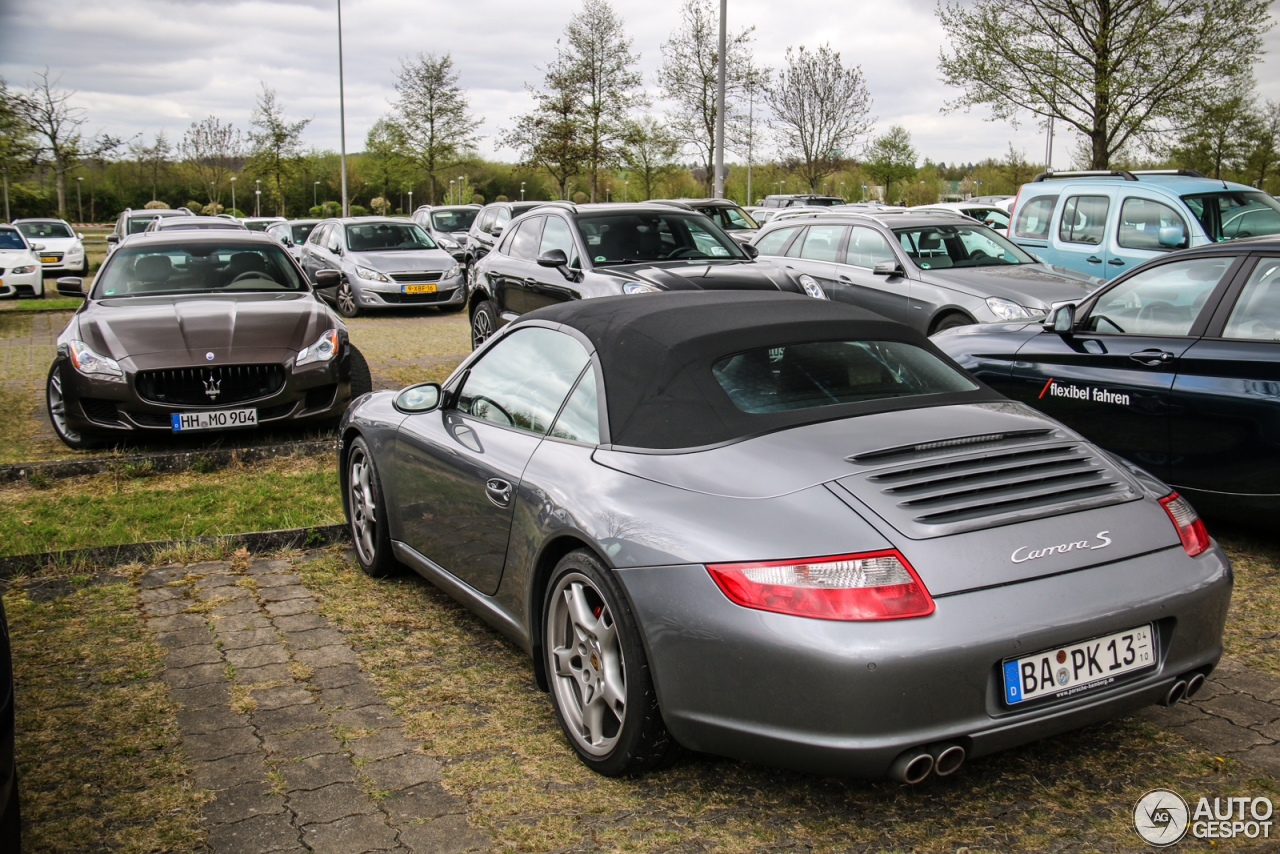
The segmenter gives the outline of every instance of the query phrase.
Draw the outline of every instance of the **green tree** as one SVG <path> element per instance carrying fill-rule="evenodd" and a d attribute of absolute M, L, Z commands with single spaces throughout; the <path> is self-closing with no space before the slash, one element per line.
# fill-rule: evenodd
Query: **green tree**
<path fill-rule="evenodd" d="M 788 169 L 808 183 L 810 192 L 816 192 L 821 181 L 841 168 L 842 163 L 859 149 L 874 120 L 870 115 L 871 98 L 860 68 L 855 65 L 844 67 L 839 53 L 822 44 L 816 51 L 809 51 L 802 45 L 797 52 L 787 47 L 785 64 L 765 91 L 766 101 L 774 116 L 771 123 L 779 143 L 779 155 Z"/>
<path fill-rule="evenodd" d="M 443 171 L 451 171 L 466 161 L 478 140 L 475 131 L 483 120 L 470 115 L 466 91 L 459 84 L 460 75 L 454 71 L 451 56 L 419 53 L 415 59 L 402 60 L 395 87 L 399 97 L 393 105 L 389 121 L 397 132 L 405 155 L 415 161 L 428 178 L 428 203 L 436 205 L 437 175 Z"/>
<path fill-rule="evenodd" d="M 364 153 L 361 162 L 362 171 L 368 178 L 370 186 L 376 188 L 384 199 L 394 198 L 407 184 L 412 190 L 413 174 L 413 165 L 403 154 L 404 144 L 395 125 L 384 118 L 379 118 L 367 133 Z"/>
<path fill-rule="evenodd" d="M 302 155 L 301 135 L 311 120 L 305 118 L 291 123 L 285 118 L 283 106 L 272 89 L 262 82 L 255 109 L 251 115 L 252 130 L 248 134 L 250 149 L 250 169 L 252 173 L 274 186 L 279 216 L 286 216 L 286 202 L 283 184 L 296 173 Z"/>
<path fill-rule="evenodd" d="M 1197 169 L 1216 179 L 1222 178 L 1224 171 L 1237 172 L 1243 167 L 1243 160 L 1248 156 L 1255 115 L 1252 99 L 1244 94 L 1237 94 L 1206 107 L 1195 126 L 1182 134 L 1169 155 L 1182 167 Z"/>
<path fill-rule="evenodd" d="M 1110 169 L 1111 159 L 1131 141 L 1151 145 L 1166 129 L 1190 127 L 1200 110 L 1237 92 L 1262 50 L 1262 34 L 1268 29 L 1268 0 L 976 0 L 955 0 L 939 5 L 937 13 L 950 42 L 950 52 L 943 48 L 939 60 L 943 81 L 964 91 L 946 110 L 989 107 L 992 118 L 1015 121 L 1024 116 L 1058 120 L 1088 139 L 1091 169 Z"/>
<path fill-rule="evenodd" d="M 659 184 L 681 169 L 674 161 L 679 152 L 680 142 L 664 125 L 653 117 L 647 115 L 638 120 L 631 122 L 622 153 L 622 161 L 628 171 L 627 179 L 634 187 L 630 190 L 645 201 L 654 197 Z"/>
<path fill-rule="evenodd" d="M 1280 170 L 1280 102 L 1267 101 L 1264 107 L 1256 112 L 1250 125 L 1249 142 L 1249 150 L 1243 167 L 1245 180 L 1257 187 L 1262 188 L 1266 186 L 1268 177 Z"/>
<path fill-rule="evenodd" d="M 543 90 L 526 86 L 537 103 L 532 111 L 517 118 L 515 126 L 501 137 L 499 145 L 517 150 L 523 165 L 545 171 L 557 183 L 559 199 L 566 198 L 568 180 L 581 172 L 588 162 L 589 154 L 580 102 L 575 93 L 575 77 L 558 59 L 546 71 Z"/>
<path fill-rule="evenodd" d="M 571 19 L 565 31 L 565 44 L 561 55 L 563 67 L 572 80 L 580 114 L 585 122 L 584 139 L 590 186 L 590 202 L 596 202 L 600 169 L 614 166 L 619 160 L 620 150 L 628 131 L 628 116 L 631 110 L 648 104 L 642 88 L 643 77 L 637 67 L 640 56 L 631 52 L 632 40 L 626 36 L 623 19 L 617 15 L 607 0 L 585 0 L 582 10 Z"/>
<path fill-rule="evenodd" d="M 893 126 L 883 135 L 876 138 L 869 148 L 863 166 L 864 171 L 876 181 L 884 186 L 885 194 L 885 201 L 889 201 L 890 188 L 894 183 L 913 177 L 916 172 L 917 153 L 912 144 L 909 132 L 901 126 Z"/>

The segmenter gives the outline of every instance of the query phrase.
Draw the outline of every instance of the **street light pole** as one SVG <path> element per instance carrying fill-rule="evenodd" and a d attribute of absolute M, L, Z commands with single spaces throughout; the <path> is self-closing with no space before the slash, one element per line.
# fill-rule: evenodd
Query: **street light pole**
<path fill-rule="evenodd" d="M 79 216 L 79 220 L 82 224 L 84 222 L 81 190 L 83 178 L 83 176 L 77 176 L 77 199 Z"/>
<path fill-rule="evenodd" d="M 214 195 L 215 182 L 210 182 L 211 192 L 210 190 L 211 203 L 213 206 L 214 215 L 216 215 L 218 211 L 218 206 L 217 199 Z"/>
<path fill-rule="evenodd" d="M 839 182 L 839 192 L 841 199 L 846 201 L 844 192 L 843 188 L 846 182 L 841 181 L 843 182 Z"/>
<path fill-rule="evenodd" d="M 449 198 L 450 204 L 454 204 L 454 190 L 456 182 L 456 179 L 450 179 Z"/>
<path fill-rule="evenodd" d="M 9 199 L 9 193 L 7 177 L 8 170 L 7 167 L 3 167 L 0 171 L 3 176 L 3 188 L 5 215 L 5 222 L 10 222 Z"/>
<path fill-rule="evenodd" d="M 726 26 L 727 0 L 721 0 L 720 5 L 718 51 L 718 79 L 717 83 L 714 176 L 714 198 L 723 198 L 724 143 L 725 125 L 726 53 L 727 30 Z"/>
<path fill-rule="evenodd" d="M 409 200 L 409 208 L 411 214 L 413 210 L 413 199 L 412 201 L 413 194 L 413 190 L 409 188 L 408 192 Z"/>
<path fill-rule="evenodd" d="M 624 181 L 624 203 L 629 201 L 629 180 Z"/>
<path fill-rule="evenodd" d="M 260 179 L 255 179 L 255 217 L 261 216 L 260 209 Z"/>
<path fill-rule="evenodd" d="M 525 197 L 525 188 L 526 182 L 522 181 L 521 184 L 521 201 L 524 201 Z"/>
<path fill-rule="evenodd" d="M 317 194 L 318 190 L 319 181 L 315 181 L 313 187 L 313 207 L 318 206 Z"/>
<path fill-rule="evenodd" d="M 231 212 L 232 216 L 235 216 L 237 212 L 236 208 L 235 193 L 235 183 L 237 179 L 237 176 L 231 176 L 230 180 L 231 184 L 232 202 L 232 208 Z"/>
<path fill-rule="evenodd" d="M 342 216 L 347 217 L 349 211 L 345 145 L 345 110 L 343 72 L 342 33 L 341 16 L 341 0 L 337 0 L 338 57 L 340 115 L 340 165 L 342 173 L 341 180 L 342 204 Z"/>

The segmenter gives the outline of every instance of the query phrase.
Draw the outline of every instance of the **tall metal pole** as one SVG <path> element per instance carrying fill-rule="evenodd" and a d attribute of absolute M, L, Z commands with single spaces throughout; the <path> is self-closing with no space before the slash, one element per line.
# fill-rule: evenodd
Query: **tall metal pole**
<path fill-rule="evenodd" d="M 7 177 L 8 168 L 4 167 L 2 171 L 3 175 L 3 187 L 5 218 L 5 222 L 10 222 L 9 197 L 9 191 Z"/>
<path fill-rule="evenodd" d="M 727 9 L 727 0 L 720 0 L 720 10 L 718 51 L 718 75 L 716 109 L 714 170 L 714 198 L 723 198 L 724 145 L 726 70 L 726 53 L 727 31 L 726 21 Z"/>
<path fill-rule="evenodd" d="M 749 103 L 748 136 L 747 193 L 745 201 L 747 205 L 753 204 L 752 187 L 752 165 L 754 136 L 753 113 L 754 83 L 754 70 L 748 66 L 748 85 Z"/>
<path fill-rule="evenodd" d="M 346 218 L 349 214 L 349 209 L 345 147 L 345 110 L 343 72 L 341 11 L 341 0 L 337 0 L 338 48 L 339 72 L 340 122 L 340 162 L 341 172 L 342 216 Z"/>

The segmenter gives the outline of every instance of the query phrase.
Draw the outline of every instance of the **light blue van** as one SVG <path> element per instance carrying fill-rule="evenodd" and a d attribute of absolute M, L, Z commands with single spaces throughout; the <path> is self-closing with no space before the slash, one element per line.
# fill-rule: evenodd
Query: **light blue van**
<path fill-rule="evenodd" d="M 1141 263 L 1169 251 L 1231 239 L 1280 233 L 1280 204 L 1274 197 L 1246 185 L 1208 178 L 1193 170 L 1045 172 L 1020 188 L 1008 237 L 1044 262 L 1109 279 Z"/>

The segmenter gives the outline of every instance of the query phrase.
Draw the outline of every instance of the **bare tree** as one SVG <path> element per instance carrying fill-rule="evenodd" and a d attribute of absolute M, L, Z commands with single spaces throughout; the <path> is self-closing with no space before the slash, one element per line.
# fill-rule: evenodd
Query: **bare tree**
<path fill-rule="evenodd" d="M 130 145 L 128 151 L 146 181 L 152 184 L 152 201 L 156 200 L 158 193 L 158 179 L 168 166 L 173 149 L 163 129 L 156 136 L 152 145 L 146 145 L 140 137 Z"/>
<path fill-rule="evenodd" d="M 211 204 L 217 206 L 223 186 L 227 185 L 233 171 L 239 167 L 243 159 L 244 143 L 242 133 L 230 123 L 223 125 L 217 117 L 209 116 L 203 120 L 193 123 L 185 133 L 179 147 L 179 152 L 192 178 L 200 182 L 207 190 Z"/>
<path fill-rule="evenodd" d="M 1261 34 L 1267 29 L 1269 0 L 976 0 L 955 0 L 938 6 L 938 15 L 952 46 L 938 58 L 944 82 L 965 90 L 946 110 L 988 106 L 993 119 L 1016 121 L 1024 115 L 1057 120 L 1074 128 L 1090 142 L 1090 168 L 1109 169 L 1111 159 L 1131 141 L 1151 144 L 1163 130 L 1189 128 L 1202 108 L 1238 91 L 1262 50 Z"/>
<path fill-rule="evenodd" d="M 302 154 L 301 135 L 312 119 L 301 119 L 291 123 L 285 118 L 283 106 L 272 89 L 262 82 L 256 105 L 251 117 L 252 130 L 248 134 L 251 159 L 249 165 L 252 174 L 261 177 L 274 186 L 278 216 L 286 216 L 286 202 L 282 186 L 296 171 Z"/>
<path fill-rule="evenodd" d="M 440 171 L 453 169 L 464 162 L 479 139 L 474 132 L 483 120 L 469 115 L 467 94 L 459 84 L 459 75 L 454 72 L 451 55 L 420 54 L 414 59 L 402 60 L 395 88 L 400 97 L 392 106 L 390 120 L 403 143 L 405 152 L 428 176 L 428 203 L 436 204 L 436 176 Z"/>
<path fill-rule="evenodd" d="M 779 141 L 779 154 L 785 167 L 802 177 L 813 193 L 824 178 L 835 172 L 859 149 L 874 120 L 870 115 L 871 97 L 859 66 L 844 67 L 839 53 L 824 44 L 815 51 L 787 48 L 785 64 L 765 91 L 766 101 L 773 115 L 771 125 Z"/>
<path fill-rule="evenodd" d="M 636 194 L 646 200 L 651 199 L 655 194 L 658 184 L 679 170 L 679 166 L 674 163 L 680 148 L 680 143 L 663 124 L 651 116 L 646 116 L 631 123 L 622 155 L 622 161 L 629 171 L 628 180 L 637 185 Z"/>
<path fill-rule="evenodd" d="M 50 81 L 48 68 L 36 74 L 38 82 L 19 96 L 18 101 L 24 120 L 37 140 L 35 151 L 37 160 L 53 166 L 59 214 L 66 212 L 66 175 L 74 168 L 81 157 L 103 157 L 122 143 L 120 139 L 103 134 L 86 140 L 82 128 L 87 121 L 85 110 L 70 103 L 76 92 L 59 89 L 60 78 Z"/>
<path fill-rule="evenodd" d="M 663 61 L 656 79 L 663 96 L 675 103 L 667 117 L 670 128 L 684 146 L 705 163 L 706 191 L 710 196 L 713 172 L 718 64 L 718 12 L 713 0 L 685 0 L 681 13 L 681 23 L 661 49 Z M 739 139 L 742 135 L 742 115 L 737 103 L 747 87 L 751 58 L 749 47 L 754 27 L 727 35 L 725 118 L 726 137 Z"/>
<path fill-rule="evenodd" d="M 586 124 L 584 133 L 591 202 L 596 202 L 599 170 L 618 163 L 621 145 L 628 131 L 628 114 L 632 109 L 648 105 L 642 87 L 642 74 L 636 67 L 641 57 L 631 52 L 632 40 L 626 36 L 623 19 L 618 16 L 607 0 L 584 0 L 582 11 L 572 17 L 565 31 L 565 45 L 561 53 L 561 63 L 572 80 L 580 112 Z"/>
<path fill-rule="evenodd" d="M 515 127 L 504 133 L 499 142 L 500 146 L 512 148 L 518 152 L 524 165 L 546 171 L 557 183 L 560 198 L 566 198 L 568 180 L 581 172 L 588 160 L 589 153 L 584 131 L 585 125 L 581 111 L 581 105 L 575 91 L 575 77 L 558 60 L 547 69 L 543 91 L 531 86 L 526 87 L 536 102 L 535 109 L 517 119 Z"/>

